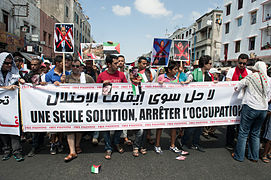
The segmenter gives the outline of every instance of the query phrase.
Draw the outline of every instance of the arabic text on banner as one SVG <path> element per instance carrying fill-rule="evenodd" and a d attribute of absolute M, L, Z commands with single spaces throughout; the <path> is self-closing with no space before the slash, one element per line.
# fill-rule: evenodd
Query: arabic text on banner
<path fill-rule="evenodd" d="M 10 90 L 0 89 L 0 134 L 5 134 L 18 135 L 20 134 L 19 125 L 19 121 L 18 114 L 19 116 L 18 109 L 18 89 L 14 90 Z"/>
<path fill-rule="evenodd" d="M 109 130 L 132 129 L 168 128 L 179 127 L 205 126 L 237 124 L 240 120 L 240 114 L 241 102 L 234 90 L 234 86 L 237 82 L 225 82 L 221 83 L 206 82 L 202 83 L 191 83 L 187 85 L 175 84 L 142 84 L 142 93 L 137 95 L 133 95 L 131 84 L 113 84 L 111 95 L 105 96 L 102 95 L 102 84 L 68 84 L 57 87 L 53 85 L 43 86 L 35 86 L 25 85 L 21 86 L 22 111 L 24 130 L 28 132 L 34 132 L 45 131 L 50 132 L 73 131 L 100 131 Z"/>

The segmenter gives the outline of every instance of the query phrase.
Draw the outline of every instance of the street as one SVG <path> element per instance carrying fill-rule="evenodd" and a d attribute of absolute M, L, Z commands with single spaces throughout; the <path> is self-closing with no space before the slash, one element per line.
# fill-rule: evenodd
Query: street
<path fill-rule="evenodd" d="M 67 155 L 68 147 L 66 146 L 64 152 L 56 155 L 49 155 L 49 147 L 47 147 L 34 157 L 30 158 L 26 156 L 23 162 L 16 162 L 13 157 L 7 161 L 0 161 L 0 180 L 23 179 L 74 179 L 78 180 L 89 179 L 154 179 L 239 179 L 270 179 L 271 173 L 270 169 L 271 163 L 265 164 L 260 160 L 256 163 L 251 162 L 247 159 L 243 162 L 238 162 L 232 159 L 229 151 L 225 149 L 224 145 L 225 139 L 225 132 L 226 128 L 221 126 L 217 130 L 218 139 L 212 138 L 207 140 L 201 136 L 202 144 L 206 151 L 205 153 L 189 149 L 190 155 L 188 155 L 185 161 L 181 161 L 175 160 L 176 154 L 168 150 L 170 144 L 169 139 L 169 130 L 164 130 L 161 139 L 161 143 L 163 154 L 158 156 L 153 150 L 153 146 L 148 145 L 148 154 L 144 156 L 140 154 L 138 158 L 132 157 L 132 147 L 125 146 L 125 154 L 113 153 L 111 160 L 104 160 L 104 145 L 100 142 L 98 146 L 94 147 L 89 141 L 82 141 L 81 146 L 83 153 L 78 155 L 78 158 L 66 164 L 63 159 Z M 101 170 L 99 174 L 92 174 L 90 169 L 92 164 L 97 165 L 101 164 Z M 30 151 L 31 146 L 25 143 L 23 147 L 26 154 Z M 152 130 L 152 137 L 155 137 L 155 130 Z M 133 135 L 130 139 L 134 139 Z"/>

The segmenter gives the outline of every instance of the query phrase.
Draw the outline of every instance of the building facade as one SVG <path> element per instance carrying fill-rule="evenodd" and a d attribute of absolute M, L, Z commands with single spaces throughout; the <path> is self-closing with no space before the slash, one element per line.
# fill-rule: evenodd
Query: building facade
<path fill-rule="evenodd" d="M 33 53 L 39 54 L 39 45 L 40 23 L 40 14 L 39 10 L 36 5 L 37 2 L 34 0 L 22 0 L 18 1 L 2 0 L 0 3 L 0 45 L 0 49 L 3 51 L 8 51 L 13 53 L 20 51 L 27 51 L 26 47 L 31 47 L 27 49 Z"/>
<path fill-rule="evenodd" d="M 221 48 L 222 28 L 221 21 L 223 12 L 224 11 L 215 9 L 205 14 L 196 20 L 193 24 L 186 28 L 181 28 L 177 30 L 171 35 L 168 37 L 174 40 L 175 39 L 187 40 L 189 42 L 189 46 L 190 60 L 194 61 L 194 60 L 198 59 L 203 55 L 209 55 L 211 56 L 213 61 L 216 66 L 220 66 L 220 54 Z M 173 59 L 173 48 L 171 48 L 171 56 Z"/>
<path fill-rule="evenodd" d="M 222 47 L 220 56 L 222 61 L 236 61 L 238 57 L 242 53 L 250 54 L 250 58 L 260 58 L 266 61 L 270 61 L 271 47 L 271 0 L 246 0 L 248 1 L 240 0 L 224 0 L 223 26 Z"/>
<path fill-rule="evenodd" d="M 80 43 L 92 42 L 93 41 L 91 37 L 91 26 L 89 22 L 88 23 L 89 18 L 83 13 L 83 10 L 80 3 L 76 0 L 55 0 L 53 4 L 51 0 L 38 0 L 38 5 L 42 11 L 43 11 L 49 16 L 53 17 L 60 23 L 73 23 L 74 25 L 74 33 L 73 31 L 74 39 L 74 50 L 75 56 L 77 56 L 80 49 Z"/>

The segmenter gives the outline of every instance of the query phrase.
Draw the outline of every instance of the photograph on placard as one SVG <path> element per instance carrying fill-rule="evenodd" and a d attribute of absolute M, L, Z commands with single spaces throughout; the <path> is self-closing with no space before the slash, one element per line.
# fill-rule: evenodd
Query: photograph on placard
<path fill-rule="evenodd" d="M 70 23 L 56 23 L 54 27 L 54 52 L 57 53 L 73 53 L 74 49 L 74 40 L 73 36 L 74 24 Z"/>
<path fill-rule="evenodd" d="M 153 49 L 152 53 L 151 62 L 152 66 L 167 66 L 169 61 L 170 48 L 171 46 L 172 40 L 170 39 L 164 39 L 154 38 Z"/>
<path fill-rule="evenodd" d="M 185 40 L 174 40 L 173 42 L 174 46 L 173 50 L 174 56 L 173 56 L 175 61 L 188 61 L 189 59 L 189 42 Z"/>
<path fill-rule="evenodd" d="M 81 52 L 83 60 L 104 60 L 105 56 L 104 55 L 103 47 L 103 43 L 81 43 Z"/>

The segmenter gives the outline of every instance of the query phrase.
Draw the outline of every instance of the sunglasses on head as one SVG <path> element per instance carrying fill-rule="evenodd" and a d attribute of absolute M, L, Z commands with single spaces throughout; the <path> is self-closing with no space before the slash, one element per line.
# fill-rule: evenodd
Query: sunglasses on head
<path fill-rule="evenodd" d="M 79 65 L 72 65 L 72 67 L 80 68 L 79 67 L 81 66 Z"/>
<path fill-rule="evenodd" d="M 13 63 L 11 62 L 5 62 L 2 64 L 10 65 Z"/>
<path fill-rule="evenodd" d="M 241 64 L 246 65 L 246 63 L 240 62 L 239 61 L 240 66 Z"/>

